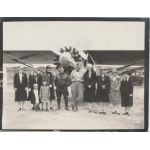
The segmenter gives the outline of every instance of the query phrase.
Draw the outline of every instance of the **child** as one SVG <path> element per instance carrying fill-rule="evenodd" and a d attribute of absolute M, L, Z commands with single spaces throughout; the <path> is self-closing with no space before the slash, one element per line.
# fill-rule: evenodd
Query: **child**
<path fill-rule="evenodd" d="M 31 109 L 35 110 L 38 110 L 39 108 L 39 101 L 40 103 L 39 99 L 39 95 L 38 84 L 36 83 L 34 84 L 33 85 L 33 90 L 31 92 L 31 103 L 33 104 L 33 108 Z"/>
<path fill-rule="evenodd" d="M 46 108 L 45 110 L 48 111 L 49 111 L 48 107 L 49 109 L 48 103 L 49 105 L 50 95 L 50 90 L 48 84 L 47 86 L 47 81 L 45 80 L 44 79 L 42 83 L 44 84 L 40 87 L 40 97 L 42 106 L 42 110 L 44 110 L 44 105 Z"/>

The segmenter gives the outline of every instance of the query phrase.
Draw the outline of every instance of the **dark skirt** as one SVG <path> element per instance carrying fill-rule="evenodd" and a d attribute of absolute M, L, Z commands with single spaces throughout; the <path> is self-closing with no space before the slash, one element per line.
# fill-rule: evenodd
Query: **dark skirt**
<path fill-rule="evenodd" d="M 84 91 L 84 101 L 87 102 L 92 103 L 90 102 L 95 102 L 95 88 L 88 88 L 86 87 Z"/>
<path fill-rule="evenodd" d="M 108 90 L 97 89 L 96 96 L 96 102 L 100 102 L 109 103 L 110 102 L 109 99 L 109 95 Z"/>
<path fill-rule="evenodd" d="M 54 100 L 55 98 L 55 94 L 54 85 L 52 85 L 52 87 L 50 89 L 50 100 Z"/>
<path fill-rule="evenodd" d="M 15 92 L 15 101 L 19 102 L 20 101 L 26 101 L 27 99 L 27 93 L 24 88 L 20 88 L 16 90 L 18 91 Z"/>
<path fill-rule="evenodd" d="M 131 96 L 127 93 L 123 92 L 121 92 L 121 106 L 124 107 L 129 107 L 133 106 L 133 96 Z"/>

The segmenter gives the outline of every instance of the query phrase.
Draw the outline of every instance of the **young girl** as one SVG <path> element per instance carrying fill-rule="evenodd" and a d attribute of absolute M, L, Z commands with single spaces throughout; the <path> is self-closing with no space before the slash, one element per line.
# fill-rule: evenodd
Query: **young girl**
<path fill-rule="evenodd" d="M 33 86 L 34 89 L 31 91 L 31 102 L 33 105 L 33 110 L 39 110 L 39 101 L 40 103 L 39 98 L 39 94 L 38 85 L 36 82 Z"/>
<path fill-rule="evenodd" d="M 40 96 L 42 107 L 42 109 L 43 111 L 45 106 L 45 110 L 48 111 L 49 111 L 48 107 L 49 108 L 48 104 L 49 106 L 50 94 L 50 90 L 48 84 L 47 86 L 47 81 L 45 80 L 44 79 L 42 83 L 44 84 L 40 87 Z"/>

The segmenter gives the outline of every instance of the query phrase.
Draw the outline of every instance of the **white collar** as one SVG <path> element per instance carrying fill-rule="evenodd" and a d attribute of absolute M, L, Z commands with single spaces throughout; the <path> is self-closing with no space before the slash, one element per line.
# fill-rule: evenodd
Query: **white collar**
<path fill-rule="evenodd" d="M 38 92 L 39 91 L 34 89 L 34 92 Z"/>

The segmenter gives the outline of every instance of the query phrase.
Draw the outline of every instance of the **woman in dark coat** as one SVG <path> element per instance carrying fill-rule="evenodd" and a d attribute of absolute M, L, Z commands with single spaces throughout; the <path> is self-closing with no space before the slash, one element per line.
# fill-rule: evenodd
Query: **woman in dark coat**
<path fill-rule="evenodd" d="M 92 66 L 93 65 L 89 64 L 87 66 L 87 70 L 84 75 L 84 82 L 85 86 L 84 97 L 84 101 L 87 102 L 88 102 L 89 106 L 89 111 L 87 112 L 91 112 L 94 111 L 95 93 L 95 89 L 96 79 L 96 72 L 93 71 Z"/>
<path fill-rule="evenodd" d="M 38 84 L 38 89 L 39 91 L 42 84 L 42 75 L 39 73 L 38 72 L 36 68 L 32 71 L 34 72 L 30 74 L 29 77 L 29 89 L 28 100 L 31 100 L 31 95 L 34 88 L 33 86 L 35 83 Z M 34 107 L 31 108 L 34 109 Z"/>
<path fill-rule="evenodd" d="M 100 106 L 101 111 L 100 109 L 99 113 L 102 114 L 106 114 L 105 109 L 104 111 L 106 103 L 109 103 L 109 93 L 110 85 L 110 81 L 108 75 L 107 77 L 104 69 L 101 69 L 100 74 L 101 75 L 97 77 L 97 86 L 96 97 L 96 101 L 99 102 Z"/>
<path fill-rule="evenodd" d="M 42 75 L 39 73 L 38 73 L 37 69 L 34 69 L 33 73 L 29 75 L 29 90 L 31 90 L 31 91 L 35 88 L 33 86 L 36 82 L 38 84 L 38 88 L 39 90 L 42 84 Z"/>
<path fill-rule="evenodd" d="M 27 76 L 24 72 L 23 74 L 23 69 L 22 67 L 18 67 L 18 74 L 17 72 L 14 76 L 14 81 L 15 97 L 15 101 L 17 101 L 19 106 L 19 110 L 18 111 L 24 110 L 24 103 L 27 99 L 27 88 L 28 84 L 27 80 Z"/>
<path fill-rule="evenodd" d="M 130 109 L 133 105 L 133 86 L 132 81 L 129 74 L 127 73 L 129 72 L 125 72 L 124 71 L 123 76 L 121 80 L 121 85 L 120 89 L 121 93 L 121 106 L 124 107 L 125 107 L 125 113 L 122 114 L 126 115 L 130 115 Z"/>

